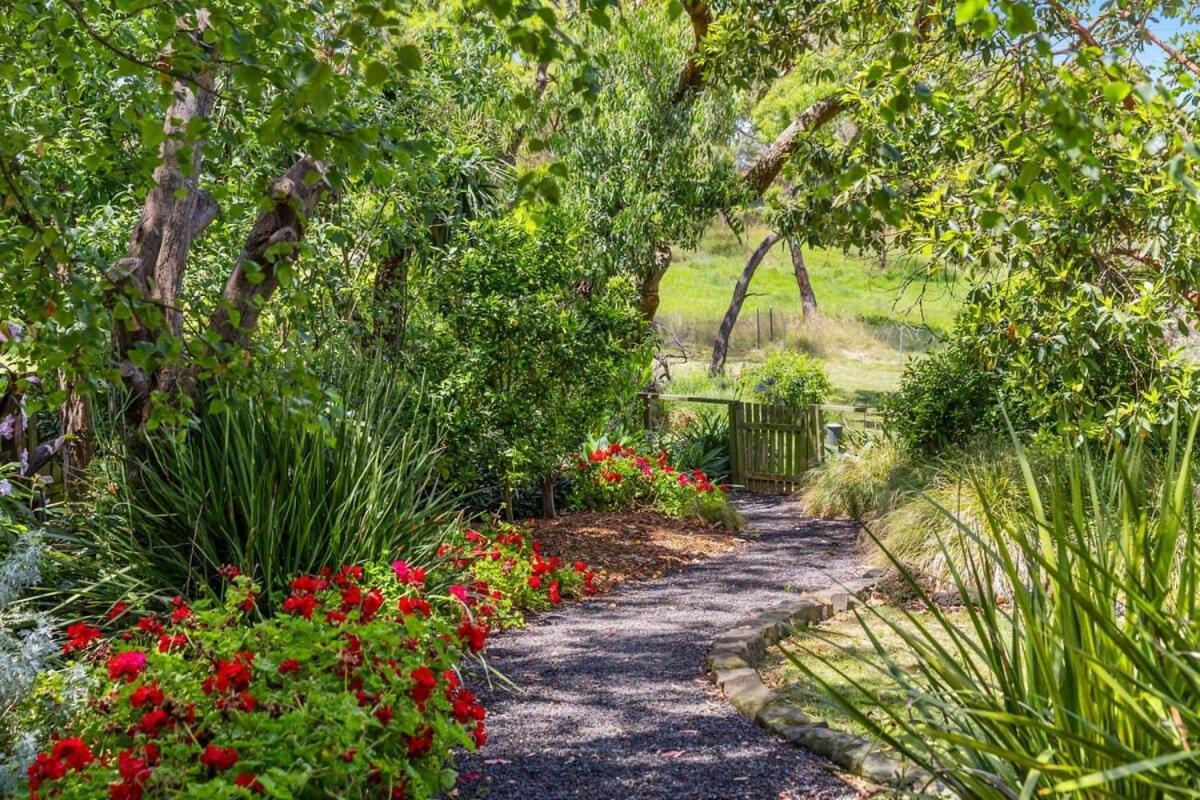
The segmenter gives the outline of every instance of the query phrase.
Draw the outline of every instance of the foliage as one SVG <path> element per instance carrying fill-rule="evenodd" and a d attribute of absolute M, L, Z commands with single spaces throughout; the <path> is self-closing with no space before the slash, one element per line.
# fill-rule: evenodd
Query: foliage
<path fill-rule="evenodd" d="M 746 369 L 741 375 L 739 381 L 744 393 L 759 402 L 783 405 L 798 408 L 822 403 L 831 391 L 832 387 L 822 365 L 805 353 L 784 350 L 771 355 L 761 364 Z"/>
<path fill-rule="evenodd" d="M 644 359 L 643 324 L 633 305 L 631 285 L 618 278 L 608 279 L 601 267 L 588 260 L 573 222 L 563 211 L 547 208 L 536 214 L 523 212 L 475 221 L 465 227 L 448 254 L 448 262 L 429 266 L 418 280 L 421 309 L 417 316 L 411 360 L 426 378 L 426 388 L 440 403 L 439 430 L 445 438 L 455 471 L 462 480 L 493 474 L 509 485 L 538 478 L 555 470 L 566 454 L 578 446 L 582 431 L 597 429 L 632 393 Z"/>
<path fill-rule="evenodd" d="M 0 477 L 0 485 L 8 488 L 0 492 L 0 677 L 0 730 L 0 796 L 8 796 L 15 787 L 17 777 L 32 759 L 43 731 L 18 721 L 16 709 L 29 701 L 31 691 L 57 649 L 52 617 L 21 602 L 30 591 L 43 581 L 42 564 L 45 546 L 39 533 L 18 520 L 16 508 L 20 495 L 7 477 Z"/>
<path fill-rule="evenodd" d="M 453 545 L 443 545 L 439 554 L 449 558 L 453 567 L 469 576 L 487 597 L 487 608 L 479 611 L 498 627 L 518 627 L 524 624 L 525 612 L 545 610 L 557 605 L 565 598 L 576 598 L 595 594 L 595 574 L 583 560 L 565 566 L 558 556 L 543 557 L 541 543 L 511 525 L 502 525 L 486 533 L 475 530 L 465 530 L 461 541 Z"/>
<path fill-rule="evenodd" d="M 358 795 L 379 791 L 419 798 L 436 796 L 455 784 L 450 749 L 480 747 L 486 740 L 483 709 L 461 685 L 455 669 L 461 650 L 479 651 L 487 627 L 474 624 L 468 608 L 458 598 L 424 597 L 421 584 L 411 573 L 385 577 L 348 567 L 293 579 L 284 614 L 256 622 L 251 619 L 259 589 L 246 576 L 235 576 L 219 606 L 205 600 L 191 607 L 179 597 L 166 620 L 153 615 L 132 619 L 133 612 L 123 606 L 113 609 L 113 619 L 125 628 L 106 639 L 99 628 L 82 623 L 70 627 L 63 651 L 84 660 L 104 689 L 106 702 L 94 704 L 76 718 L 69 732 L 48 746 L 29 769 L 30 790 L 65 797 L 170 795 L 205 784 L 208 792 L 223 795 L 262 793 L 278 796 L 337 791 Z"/>
<path fill-rule="evenodd" d="M 441 480 L 440 447 L 430 426 L 428 402 L 420 398 L 420 386 L 410 386 L 376 359 L 338 367 L 328 385 L 336 394 L 329 401 L 327 428 L 310 429 L 275 408 L 269 395 L 249 400 L 216 387 L 200 421 L 181 438 L 156 438 L 148 441 L 144 459 L 133 464 L 123 487 L 125 519 L 109 532 L 112 537 L 131 539 L 159 581 L 196 594 L 212 584 L 222 564 L 234 564 L 261 583 L 270 603 L 278 603 L 288 576 L 340 561 L 384 560 L 395 556 L 426 564 L 453 527 L 456 498 Z"/>
<path fill-rule="evenodd" d="M 886 563 L 894 557 L 933 587 L 943 590 L 953 589 L 953 571 L 968 563 L 981 561 L 980 544 L 965 531 L 979 530 L 990 516 L 1003 526 L 1018 524 L 1030 511 L 1017 458 L 1010 448 L 978 442 L 974 449 L 946 453 L 926 468 L 919 491 L 908 493 L 877 519 L 872 527 L 887 555 L 876 553 L 876 560 Z M 997 594 L 1005 594 L 1003 573 L 993 574 Z M 1038 467 L 1047 462 L 1048 456 L 1031 452 L 1027 457 Z"/>
<path fill-rule="evenodd" d="M 864 628 L 884 624 L 902 638 L 917 660 L 916 669 L 902 670 L 876 642 L 878 665 L 909 701 L 903 710 L 878 706 L 886 721 L 877 722 L 851 704 L 844 708 L 877 736 L 918 763 L 958 795 L 984 799 L 1038 796 L 1149 798 L 1189 796 L 1200 790 L 1200 773 L 1191 744 L 1200 730 L 1193 618 L 1200 595 L 1195 566 L 1200 538 L 1193 507 L 1195 422 L 1186 443 L 1177 438 L 1163 458 L 1162 484 L 1153 481 L 1159 456 L 1116 444 L 1101 458 L 1065 439 L 1068 454 L 1038 482 L 1028 459 L 1018 456 L 1030 512 L 1014 516 L 998 515 L 990 499 L 981 493 L 982 519 L 961 529 L 979 545 L 960 562 L 956 552 L 945 550 L 957 594 L 966 601 L 964 621 L 952 622 L 910 573 L 906 573 L 923 611 L 934 618 L 918 626 L 911 612 L 898 625 L 868 610 L 860 615 Z M 997 594 L 993 573 L 1003 576 L 1006 594 Z"/>
<path fill-rule="evenodd" d="M 912 453 L 929 456 L 975 438 L 1000 435 L 1006 429 L 1005 414 L 1019 418 L 1020 398 L 1016 391 L 1005 393 L 999 376 L 980 362 L 980 358 L 960 343 L 953 344 L 908 363 L 902 375 L 898 391 L 886 398 L 882 406 L 887 426 Z"/>
<path fill-rule="evenodd" d="M 725 489 L 714 485 L 702 471 L 689 472 L 678 470 L 669 463 L 666 451 L 650 456 L 640 455 L 634 450 L 615 442 L 603 448 L 585 450 L 571 474 L 572 486 L 570 501 L 573 507 L 603 510 L 616 510 L 648 505 L 667 515 L 680 518 L 697 517 L 737 531 L 744 523 L 725 496 Z"/>
<path fill-rule="evenodd" d="M 850 441 L 842 452 L 829 457 L 826 463 L 808 473 L 800 498 L 807 513 L 824 518 L 844 517 L 861 519 L 885 513 L 891 509 L 919 484 L 921 469 L 891 435 L 869 434 L 856 441 Z"/>
<path fill-rule="evenodd" d="M 731 476 L 730 467 L 730 440 L 729 415 L 726 409 L 713 410 L 709 409 L 699 413 L 681 427 L 672 429 L 664 438 L 663 444 L 668 453 L 668 461 L 679 469 L 690 471 L 699 470 L 709 477 L 710 481 L 718 484 L 728 482 Z"/>

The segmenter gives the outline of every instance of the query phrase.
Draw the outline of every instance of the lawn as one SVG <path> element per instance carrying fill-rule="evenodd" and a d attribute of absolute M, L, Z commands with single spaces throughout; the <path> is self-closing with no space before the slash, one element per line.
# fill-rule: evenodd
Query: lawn
<path fill-rule="evenodd" d="M 897 385 L 906 358 L 925 350 L 952 326 L 967 287 L 953 272 L 927 275 L 919 262 L 894 256 L 883 266 L 877 257 L 826 250 L 804 250 L 820 313 L 818 320 L 804 320 L 789 253 L 781 243 L 772 250 L 756 273 L 731 341 L 726 374 L 736 375 L 744 364 L 761 361 L 769 351 L 787 346 L 804 350 L 823 360 L 836 391 L 830 401 L 873 404 Z M 658 319 L 667 335 L 664 352 L 686 354 L 686 361 L 678 361 L 671 372 L 676 392 L 728 394 L 705 377 L 715 333 L 726 311 L 733 288 L 751 251 L 767 232 L 762 226 L 752 226 L 739 237 L 721 222 L 710 227 L 697 250 L 679 253 L 664 279 Z"/>
<path fill-rule="evenodd" d="M 907 700 L 898 690 L 895 682 L 880 667 L 881 663 L 874 647 L 854 613 L 845 613 L 809 632 L 801 632 L 779 644 L 800 659 L 820 677 L 872 719 L 883 720 L 887 717 L 877 709 L 880 705 L 895 709 L 903 707 Z M 784 656 L 779 647 L 771 647 L 760 671 L 764 682 L 783 693 L 811 718 L 827 722 L 832 728 L 865 737 L 869 732 L 839 707 L 822 689 L 819 683 Z M 864 619 L 900 670 L 910 673 L 918 666 L 903 638 L 871 611 L 863 611 Z M 880 605 L 875 608 L 885 619 L 908 628 L 914 623 L 907 620 L 903 611 L 892 606 Z M 941 629 L 927 612 L 912 613 L 942 640 Z M 966 612 L 945 612 L 952 621 L 959 617 L 966 621 Z"/>

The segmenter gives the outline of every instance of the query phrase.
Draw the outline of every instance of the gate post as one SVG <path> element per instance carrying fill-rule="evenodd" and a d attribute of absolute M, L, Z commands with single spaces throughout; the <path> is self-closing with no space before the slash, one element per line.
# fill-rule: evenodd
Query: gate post
<path fill-rule="evenodd" d="M 743 409 L 741 401 L 735 401 L 729 404 L 729 427 L 731 483 L 735 485 L 744 485 L 742 457 L 742 429 Z"/>

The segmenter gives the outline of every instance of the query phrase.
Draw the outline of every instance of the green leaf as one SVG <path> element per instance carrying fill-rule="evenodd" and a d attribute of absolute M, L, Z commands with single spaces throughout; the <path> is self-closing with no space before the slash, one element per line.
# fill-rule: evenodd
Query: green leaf
<path fill-rule="evenodd" d="M 394 59 L 396 68 L 405 71 L 413 71 L 419 69 L 422 64 L 422 57 L 418 48 L 412 45 L 402 45 L 396 49 Z"/>
<path fill-rule="evenodd" d="M 388 78 L 388 70 L 383 64 L 378 61 L 371 61 L 366 68 L 364 76 L 366 81 L 369 86 L 376 86 L 383 83 Z"/>
<path fill-rule="evenodd" d="M 955 15 L 955 21 L 956 25 L 961 26 L 971 23 L 987 9 L 987 0 L 959 0 L 956 6 Z"/>
<path fill-rule="evenodd" d="M 1105 86 L 1103 91 L 1106 99 L 1111 103 L 1115 104 L 1124 101 L 1129 95 L 1132 90 L 1132 86 L 1128 83 L 1123 81 L 1112 81 Z"/>

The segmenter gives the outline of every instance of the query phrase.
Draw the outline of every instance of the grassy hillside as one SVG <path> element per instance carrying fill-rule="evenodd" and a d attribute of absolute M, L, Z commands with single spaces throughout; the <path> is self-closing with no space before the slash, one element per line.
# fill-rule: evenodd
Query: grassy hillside
<path fill-rule="evenodd" d="M 923 351 L 952 325 L 967 286 L 952 273 L 926 277 L 920 264 L 910 259 L 893 258 L 884 266 L 876 258 L 825 250 L 803 251 L 820 310 L 819 319 L 804 321 L 788 249 L 780 242 L 759 267 L 732 338 L 726 373 L 736 375 L 743 364 L 760 360 L 772 349 L 794 346 L 824 360 L 839 401 L 874 404 L 883 393 L 895 388 L 905 360 L 914 353 Z M 704 377 L 716 332 L 727 308 L 735 284 L 752 250 L 768 232 L 760 226 L 750 227 L 739 239 L 725 224 L 713 224 L 696 250 L 679 254 L 664 279 L 659 317 L 667 338 L 666 352 L 686 353 L 688 359 L 673 366 L 676 390 L 711 393 L 722 390 Z"/>

